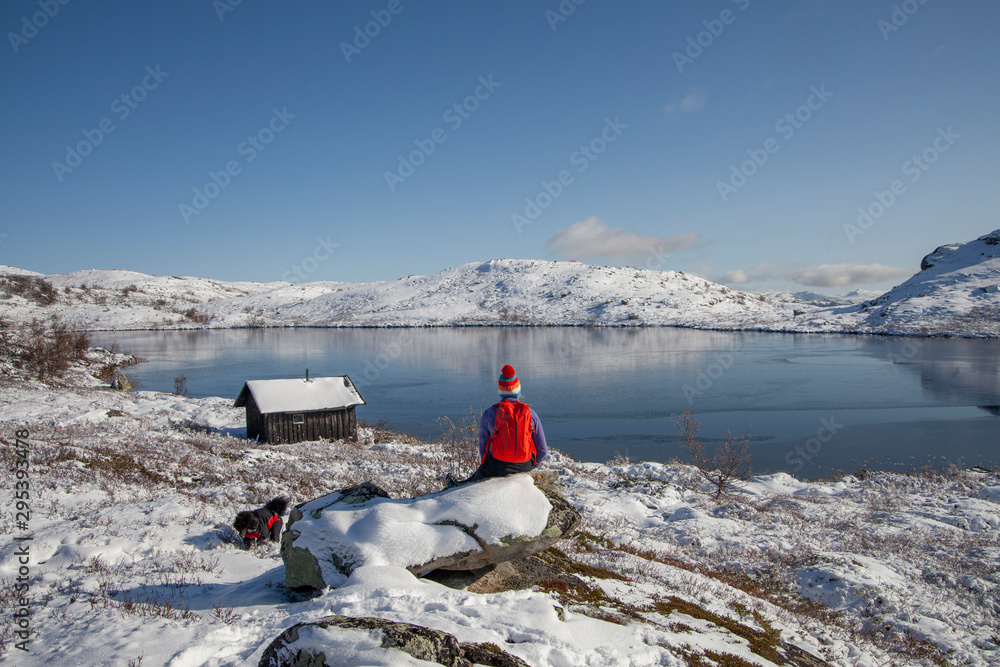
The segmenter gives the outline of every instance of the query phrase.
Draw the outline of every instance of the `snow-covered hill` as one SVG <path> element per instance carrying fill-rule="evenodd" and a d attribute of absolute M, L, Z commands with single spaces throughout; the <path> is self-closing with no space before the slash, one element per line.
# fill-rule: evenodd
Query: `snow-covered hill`
<path fill-rule="evenodd" d="M 410 276 L 392 281 L 368 283 L 317 282 L 295 285 L 284 283 L 231 283 L 195 278 L 157 277 L 126 271 L 82 271 L 45 277 L 57 290 L 55 302 L 42 308 L 29 299 L 15 295 L 0 304 L 0 315 L 19 321 L 45 315 L 44 308 L 58 313 L 62 320 L 80 328 L 95 329 L 272 326 L 429 326 L 528 324 L 545 325 L 667 325 L 734 328 L 777 326 L 791 318 L 793 307 L 806 308 L 731 288 L 680 272 L 597 266 L 573 262 L 498 259 L 483 263 L 470 263 L 426 276 Z"/>
<path fill-rule="evenodd" d="M 482 263 L 470 263 L 427 276 L 411 276 L 393 281 L 362 284 L 316 283 L 210 303 L 201 310 L 213 316 L 213 323 L 226 324 L 239 322 L 239 311 L 249 310 L 262 318 L 305 325 L 492 325 L 496 324 L 607 325 L 632 324 L 751 327 L 780 322 L 791 310 L 790 306 L 769 301 L 754 294 L 742 292 L 683 273 L 588 265 L 575 262 L 500 259 Z M 317 289 L 327 289 L 325 294 L 314 295 Z"/>
<path fill-rule="evenodd" d="M 796 324 L 798 329 L 821 331 L 856 331 L 866 333 L 893 333 L 927 335 L 1000 336 L 1000 228 L 973 241 L 944 245 L 923 258 L 920 271 L 906 281 L 882 295 L 853 306 L 829 308 L 808 314 L 806 322 Z"/>
<path fill-rule="evenodd" d="M 288 285 L 284 283 L 227 282 L 194 277 L 154 276 L 125 270 L 84 270 L 49 276 L 0 265 L 0 317 L 17 322 L 29 321 L 34 317 L 45 319 L 52 315 L 77 328 L 98 330 L 198 327 L 208 319 L 197 312 L 197 307 L 212 301 L 264 291 Z M 32 280 L 43 281 L 56 289 L 50 294 L 40 294 Z"/>
<path fill-rule="evenodd" d="M 0 266 L 0 317 L 17 322 L 57 315 L 73 327 L 97 330 L 207 327 L 212 328 L 275 326 L 432 326 L 494 325 L 663 326 L 805 332 L 845 332 L 1000 337 L 1000 234 L 999 230 L 968 243 L 943 246 L 924 258 L 922 271 L 881 296 L 858 292 L 851 297 L 827 297 L 809 292 L 747 293 L 682 272 L 588 265 L 577 262 L 501 259 L 466 264 L 433 274 L 372 283 L 316 282 L 295 285 L 287 283 L 225 282 L 199 278 L 159 277 L 125 271 L 84 271 L 48 276 Z"/>

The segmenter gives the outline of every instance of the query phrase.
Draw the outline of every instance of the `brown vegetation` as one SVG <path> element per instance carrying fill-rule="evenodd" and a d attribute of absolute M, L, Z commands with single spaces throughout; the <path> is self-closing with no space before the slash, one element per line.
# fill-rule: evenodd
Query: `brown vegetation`
<path fill-rule="evenodd" d="M 20 357 L 28 371 L 42 381 L 58 378 L 65 374 L 73 362 L 85 360 L 90 344 L 90 339 L 87 333 L 72 330 L 66 325 L 53 318 L 51 326 L 34 318 L 22 331 Z"/>
<path fill-rule="evenodd" d="M 40 306 L 46 306 L 54 304 L 58 297 L 58 291 L 47 281 L 37 276 L 13 275 L 0 275 L 0 287 L 3 291 L 4 298 L 10 298 L 14 296 L 20 296 Z"/>

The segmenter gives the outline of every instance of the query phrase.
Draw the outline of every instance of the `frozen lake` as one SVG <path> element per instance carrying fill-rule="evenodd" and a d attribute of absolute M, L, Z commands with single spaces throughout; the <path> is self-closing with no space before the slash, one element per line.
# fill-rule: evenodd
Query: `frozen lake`
<path fill-rule="evenodd" d="M 728 431 L 753 434 L 752 457 L 754 472 L 785 471 L 809 477 L 861 468 L 904 469 L 954 464 L 995 466 L 1000 460 L 1000 341 L 702 331 L 670 328 L 526 328 L 308 329 L 110 332 L 93 333 L 94 344 L 108 346 L 112 343 L 148 361 L 126 372 L 146 389 L 171 392 L 175 376 L 184 373 L 191 396 L 236 396 L 245 380 L 314 375 L 351 375 L 368 405 L 358 408 L 358 419 L 371 422 L 386 418 L 394 429 L 429 437 L 441 434 L 434 419 L 444 415 L 457 419 L 497 401 L 496 380 L 503 363 L 513 364 L 523 385 L 523 399 L 539 412 L 550 444 L 580 460 L 605 461 L 617 455 L 657 462 L 680 456 L 672 416 L 689 409 L 702 424 L 701 434 L 710 447 Z"/>

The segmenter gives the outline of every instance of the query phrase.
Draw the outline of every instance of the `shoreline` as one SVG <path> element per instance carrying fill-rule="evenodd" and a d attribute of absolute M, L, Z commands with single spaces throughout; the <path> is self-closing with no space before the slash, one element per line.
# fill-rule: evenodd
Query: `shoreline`
<path fill-rule="evenodd" d="M 969 340 L 1000 340 L 1000 334 L 940 332 L 934 333 L 843 330 L 828 330 L 751 327 L 714 327 L 699 325 L 673 324 L 627 323 L 603 324 L 516 323 L 388 324 L 307 324 L 287 323 L 278 325 L 240 326 L 174 326 L 154 327 L 78 328 L 73 330 L 90 333 L 97 332 L 191 331 L 215 331 L 293 329 L 419 329 L 534 328 L 630 329 L 651 328 L 672 328 L 719 332 L 809 335 L 879 336 L 899 338 L 958 339 Z"/>

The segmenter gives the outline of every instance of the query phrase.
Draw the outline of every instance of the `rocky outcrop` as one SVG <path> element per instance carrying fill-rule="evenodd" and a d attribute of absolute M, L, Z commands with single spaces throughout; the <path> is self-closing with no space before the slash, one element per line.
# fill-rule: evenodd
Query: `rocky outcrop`
<path fill-rule="evenodd" d="M 118 373 L 115 377 L 111 385 L 111 389 L 124 392 L 128 392 L 133 388 L 132 384 L 124 374 Z"/>
<path fill-rule="evenodd" d="M 371 481 L 360 484 L 293 507 L 289 513 L 286 527 L 282 534 L 280 545 L 280 552 L 285 568 L 286 586 L 295 591 L 321 590 L 327 587 L 322 574 L 319 559 L 307 548 L 296 546 L 295 542 L 301 533 L 301 529 L 293 529 L 294 524 L 305 519 L 319 519 L 325 510 L 336 505 L 342 507 L 360 505 L 376 498 L 389 498 L 389 494 Z"/>
<path fill-rule="evenodd" d="M 536 555 L 501 563 L 470 571 L 436 570 L 423 577 L 451 588 L 463 589 L 473 593 L 488 594 L 516 590 L 526 590 L 544 584 L 548 586 L 564 584 L 570 587 L 585 587 L 585 582 L 578 577 L 542 559 Z"/>
<path fill-rule="evenodd" d="M 922 271 L 926 271 L 942 261 L 948 259 L 957 250 L 961 247 L 960 244 L 948 244 L 937 248 L 932 252 L 922 258 L 920 266 Z"/>
<path fill-rule="evenodd" d="M 281 543 L 287 586 L 296 591 L 320 590 L 341 584 L 357 566 L 376 562 L 404 567 L 418 576 L 437 570 L 476 571 L 543 551 L 577 528 L 581 516 L 556 489 L 554 472 L 488 480 L 410 499 L 392 500 L 387 493 L 370 482 L 325 496 L 292 508 Z"/>
<path fill-rule="evenodd" d="M 472 667 L 477 664 L 492 667 L 528 667 L 527 663 L 491 644 L 460 643 L 452 634 L 411 624 L 370 617 L 356 618 L 333 615 L 308 623 L 300 623 L 284 631 L 265 649 L 258 667 L 336 667 L 343 664 L 338 658 L 348 651 L 363 653 L 366 649 L 364 641 L 356 641 L 357 636 L 348 634 L 351 630 L 375 633 L 379 640 L 378 649 L 402 652 L 416 659 L 451 667 Z"/>

